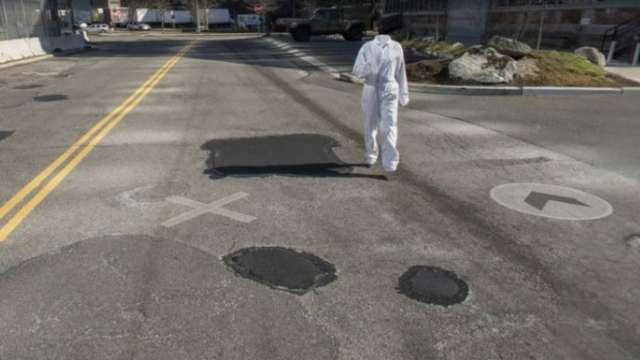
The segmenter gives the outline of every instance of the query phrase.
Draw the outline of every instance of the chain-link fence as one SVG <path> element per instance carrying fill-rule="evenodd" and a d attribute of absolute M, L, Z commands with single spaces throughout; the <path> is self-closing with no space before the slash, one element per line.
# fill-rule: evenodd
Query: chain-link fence
<path fill-rule="evenodd" d="M 43 38 L 60 35 L 60 26 L 57 4 L 57 0 L 0 0 L 0 41 L 22 38 L 37 37 Z"/>

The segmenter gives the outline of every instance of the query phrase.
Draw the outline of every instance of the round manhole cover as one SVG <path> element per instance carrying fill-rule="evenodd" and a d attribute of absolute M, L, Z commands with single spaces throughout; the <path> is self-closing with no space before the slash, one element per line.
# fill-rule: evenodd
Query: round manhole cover
<path fill-rule="evenodd" d="M 447 306 L 459 303 L 465 300 L 468 294 L 468 285 L 454 273 L 437 267 L 425 266 L 413 266 L 400 277 L 398 288 L 399 292 L 415 300 L 426 303 Z"/>
<path fill-rule="evenodd" d="M 34 101 L 42 102 L 46 102 L 59 101 L 68 99 L 69 98 L 65 95 L 59 94 L 52 94 L 48 95 L 44 95 L 32 97 Z"/>
<path fill-rule="evenodd" d="M 327 284 L 336 279 L 336 270 L 333 265 L 315 255 L 280 247 L 254 247 L 243 249 L 223 257 L 223 262 L 241 276 L 261 283 L 276 289 L 284 290 L 296 294 L 304 294 L 310 290 Z"/>

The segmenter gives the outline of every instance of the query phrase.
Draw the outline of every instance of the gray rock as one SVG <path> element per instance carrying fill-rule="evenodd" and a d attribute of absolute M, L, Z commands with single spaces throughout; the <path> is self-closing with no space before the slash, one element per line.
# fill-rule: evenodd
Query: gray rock
<path fill-rule="evenodd" d="M 469 49 L 464 55 L 450 63 L 449 68 L 449 73 L 452 78 L 481 83 L 489 84 L 508 83 L 512 81 L 517 71 L 517 66 L 515 60 L 508 56 L 502 55 L 492 48 L 484 48 L 480 46 L 476 46 Z"/>
<path fill-rule="evenodd" d="M 487 46 L 495 49 L 499 52 L 506 55 L 516 58 L 520 58 L 525 56 L 531 54 L 533 50 L 530 46 L 522 42 L 509 38 L 498 36 L 493 36 L 488 42 Z"/>
<path fill-rule="evenodd" d="M 606 65 L 606 58 L 604 54 L 597 49 L 592 47 L 582 47 L 575 50 L 574 53 L 585 57 L 591 62 L 604 68 Z"/>

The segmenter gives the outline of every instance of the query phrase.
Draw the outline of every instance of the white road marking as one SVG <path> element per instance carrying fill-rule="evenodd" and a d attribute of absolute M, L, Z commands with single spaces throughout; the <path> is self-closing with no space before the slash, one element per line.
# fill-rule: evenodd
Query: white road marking
<path fill-rule="evenodd" d="M 501 205 L 513 210 L 531 215 L 563 220 L 592 220 L 604 218 L 613 213 L 613 208 L 608 202 L 596 196 L 582 191 L 567 187 L 554 185 L 533 183 L 512 183 L 497 186 L 490 191 L 491 198 Z"/>
<path fill-rule="evenodd" d="M 180 196 L 174 196 L 166 198 L 167 201 L 176 204 L 193 208 L 189 211 L 172 218 L 162 223 L 163 226 L 168 227 L 172 227 L 205 214 L 210 213 L 223 216 L 240 222 L 249 223 L 257 219 L 255 217 L 243 214 L 223 208 L 226 205 L 249 196 L 249 194 L 243 192 L 239 192 L 208 204 L 206 204 Z"/>
<path fill-rule="evenodd" d="M 294 48 L 290 45 L 282 41 L 271 38 L 265 40 L 275 47 L 281 49 L 286 50 L 286 52 L 297 57 L 306 62 L 318 68 L 324 72 L 329 74 L 334 77 L 339 76 L 339 71 L 335 68 L 323 62 L 317 58 L 309 55 L 305 52 Z"/>

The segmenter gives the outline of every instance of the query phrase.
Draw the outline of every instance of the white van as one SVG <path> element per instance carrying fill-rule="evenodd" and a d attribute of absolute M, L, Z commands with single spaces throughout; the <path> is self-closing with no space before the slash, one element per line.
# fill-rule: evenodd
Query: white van
<path fill-rule="evenodd" d="M 256 30 L 261 24 L 261 17 L 256 14 L 239 14 L 236 21 L 239 28 L 246 30 Z"/>

